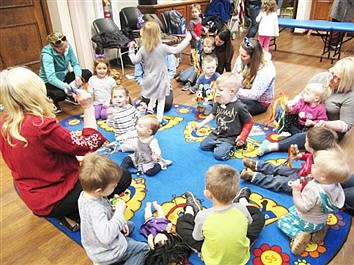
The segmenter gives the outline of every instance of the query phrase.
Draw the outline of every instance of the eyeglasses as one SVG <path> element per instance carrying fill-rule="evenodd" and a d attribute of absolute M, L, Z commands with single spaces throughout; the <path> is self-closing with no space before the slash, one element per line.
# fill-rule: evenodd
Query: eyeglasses
<path fill-rule="evenodd" d="M 55 41 L 54 45 L 59 46 L 57 45 L 63 44 L 61 43 L 66 41 L 66 36 L 62 36 L 62 37 Z"/>
<path fill-rule="evenodd" d="M 243 40 L 244 45 L 248 48 L 254 49 L 254 47 L 252 43 L 251 43 L 249 38 L 245 37 Z"/>

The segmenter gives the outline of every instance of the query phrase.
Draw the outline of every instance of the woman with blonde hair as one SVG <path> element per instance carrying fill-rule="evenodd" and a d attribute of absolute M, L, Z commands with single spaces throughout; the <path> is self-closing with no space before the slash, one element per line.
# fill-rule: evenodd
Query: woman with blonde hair
<path fill-rule="evenodd" d="M 0 101 L 4 106 L 4 112 L 0 119 L 1 132 L 0 141 L 0 148 L 3 159 L 11 171 L 15 187 L 20 196 L 33 213 L 39 216 L 49 216 L 59 218 L 67 225 L 65 216 L 77 222 L 80 221 L 77 202 L 82 188 L 79 181 L 79 162 L 75 156 L 82 156 L 97 149 L 104 143 L 105 139 L 97 129 L 91 95 L 84 90 L 79 89 L 75 97 L 84 110 L 84 127 L 80 135 L 61 126 L 55 118 L 55 107 L 51 100 L 46 96 L 46 87 L 41 78 L 29 69 L 22 67 L 14 67 L 0 72 Z M 126 171 L 117 187 L 116 192 L 121 193 L 130 185 L 131 175 Z M 77 225 L 67 227 L 73 230 L 77 229 Z"/>
<path fill-rule="evenodd" d="M 152 112 L 157 101 L 158 101 L 157 108 L 157 117 L 160 123 L 164 125 L 162 121 L 165 102 L 165 97 L 170 94 L 170 83 L 167 68 L 165 62 L 165 57 L 170 54 L 175 54 L 183 51 L 188 45 L 192 35 L 188 32 L 182 42 L 176 46 L 169 46 L 161 42 L 160 26 L 154 21 L 147 21 L 141 30 L 141 46 L 135 55 L 135 49 L 138 45 L 134 42 L 129 43 L 129 56 L 134 65 L 144 61 L 145 64 L 143 80 L 141 86 L 142 90 L 141 95 L 145 98 L 151 99 L 148 105 L 148 111 Z"/>

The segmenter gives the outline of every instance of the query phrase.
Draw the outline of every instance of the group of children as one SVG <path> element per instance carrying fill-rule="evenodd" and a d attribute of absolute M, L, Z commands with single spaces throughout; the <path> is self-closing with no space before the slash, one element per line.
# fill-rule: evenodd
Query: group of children
<path fill-rule="evenodd" d="M 350 176 L 349 166 L 339 161 L 343 155 L 332 132 L 322 127 L 315 127 L 308 130 L 306 141 L 306 150 L 314 156 L 300 155 L 298 159 L 307 159 L 306 169 L 300 170 L 278 166 L 266 162 L 244 159 L 244 165 L 251 170 L 243 171 L 240 176 L 235 169 L 225 165 L 216 165 L 208 169 L 206 174 L 204 196 L 212 201 L 213 207 L 204 211 L 199 201 L 190 191 L 185 194 L 186 202 L 185 214 L 178 219 L 176 227 L 177 234 L 171 231 L 171 226 L 157 202 L 147 203 L 145 211 L 145 221 L 140 230 L 147 238 L 147 243 L 137 242 L 128 237 L 134 227 L 132 223 L 124 220 L 125 202 L 119 201 L 115 206 L 115 211 L 106 198 L 118 183 L 122 170 L 108 158 L 93 154 L 85 155 L 81 166 L 80 179 L 83 189 L 79 202 L 82 242 L 90 259 L 100 264 L 110 264 L 123 261 L 127 264 L 169 264 L 173 262 L 179 264 L 184 261 L 192 249 L 201 253 L 202 258 L 206 264 L 245 264 L 250 256 L 250 245 L 258 236 L 264 225 L 264 218 L 258 209 L 253 208 L 246 202 L 250 194 L 250 189 L 239 189 L 240 178 L 267 188 L 293 194 L 295 206 L 289 209 L 289 213 L 279 220 L 279 228 L 293 240 L 292 247 L 293 254 L 300 255 L 309 241 L 321 242 L 325 236 L 327 215 L 341 208 L 344 202 L 344 194 L 339 184 Z M 116 150 L 135 152 L 122 160 L 121 168 L 133 167 L 148 176 L 155 176 L 161 169 L 165 169 L 173 162 L 162 158 L 158 141 L 154 136 L 162 124 L 164 101 L 170 90 L 170 86 L 167 71 L 163 66 L 166 55 L 181 52 L 193 37 L 195 42 L 194 48 L 198 48 L 199 36 L 188 33 L 183 41 L 174 48 L 161 43 L 159 26 L 154 22 L 146 22 L 141 31 L 141 46 L 135 54 L 136 43 L 130 43 L 129 56 L 133 63 L 137 64 L 144 60 L 145 67 L 142 88 L 142 95 L 150 100 L 148 106 L 139 106 L 144 110 L 140 113 L 131 101 L 127 89 L 115 86 L 109 76 L 109 64 L 103 59 L 98 59 L 95 63 L 95 75 L 89 81 L 89 90 L 94 94 L 96 118 L 107 118 L 107 124 L 115 129 Z M 201 56 L 203 72 L 196 83 L 202 88 L 215 81 L 215 95 L 207 117 L 196 126 L 197 130 L 215 119 L 217 125 L 212 131 L 200 144 L 201 150 L 213 152 L 215 159 L 222 161 L 229 159 L 229 154 L 234 148 L 243 147 L 253 126 L 253 119 L 247 108 L 237 97 L 237 93 L 241 87 L 241 78 L 236 74 L 230 73 L 216 74 L 217 56 L 210 55 L 209 45 L 204 45 L 205 56 Z M 302 97 L 288 104 L 289 115 L 298 114 L 298 119 L 295 127 L 300 130 L 307 129 L 322 120 L 326 120 L 322 103 L 326 92 L 323 86 L 310 84 Z M 311 174 L 312 179 L 305 182 L 300 181 L 299 177 Z M 157 211 L 157 217 L 152 217 L 151 204 Z M 156 108 L 157 115 L 144 115 L 145 109 L 152 114 Z M 195 21 L 192 29 L 196 29 L 199 22 Z M 223 244 L 228 239 L 232 244 Z M 294 133 L 291 126 L 289 133 Z M 203 41 L 207 44 L 210 38 Z"/>

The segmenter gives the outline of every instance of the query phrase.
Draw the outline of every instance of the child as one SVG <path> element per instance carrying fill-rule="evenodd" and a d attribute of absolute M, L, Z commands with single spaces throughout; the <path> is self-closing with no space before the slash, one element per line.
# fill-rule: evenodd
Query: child
<path fill-rule="evenodd" d="M 344 153 L 337 149 L 317 151 L 314 158 L 314 162 L 311 175 L 313 179 L 306 186 L 301 192 L 301 183 L 298 181 L 292 182 L 292 186 L 294 205 L 289 210 L 288 214 L 280 218 L 278 222 L 278 227 L 287 235 L 292 239 L 291 251 L 296 255 L 301 255 L 310 241 L 319 244 L 324 240 L 326 233 L 326 225 L 329 213 L 337 213 L 339 209 L 343 207 L 345 198 L 343 189 L 339 183 L 345 181 L 350 175 L 350 166 L 343 161 Z"/>
<path fill-rule="evenodd" d="M 244 164 L 248 169 L 247 171 L 241 171 L 241 178 L 255 185 L 258 185 L 276 192 L 280 192 L 291 193 L 292 190 L 289 184 L 302 176 L 304 177 L 310 174 L 313 161 L 312 160 L 312 155 L 319 150 L 325 150 L 337 147 L 337 135 L 331 130 L 319 126 L 311 128 L 307 131 L 305 143 L 305 148 L 308 153 L 298 155 L 296 159 L 306 160 L 307 162 L 302 164 L 301 168 L 290 168 L 284 165 L 280 165 L 276 166 L 269 162 L 257 161 L 246 158 L 242 159 Z M 307 182 L 302 183 L 304 187 Z"/>
<path fill-rule="evenodd" d="M 134 42 L 129 43 L 129 56 L 133 64 L 137 64 L 144 60 L 145 66 L 145 73 L 142 85 L 141 95 L 145 98 L 150 99 L 148 110 L 152 112 L 158 100 L 157 109 L 157 120 L 165 126 L 166 121 L 162 122 L 164 106 L 165 104 L 165 97 L 169 95 L 170 91 L 170 83 L 165 62 L 165 57 L 169 54 L 175 54 L 183 51 L 183 49 L 187 47 L 191 39 L 191 35 L 188 31 L 185 38 L 179 45 L 173 47 L 161 43 L 160 28 L 158 24 L 154 21 L 146 22 L 141 30 L 141 40 L 142 46 L 135 55 L 134 49 L 138 45 Z"/>
<path fill-rule="evenodd" d="M 116 143 L 114 143 L 114 151 L 120 151 L 124 152 L 135 151 L 136 147 L 137 137 L 137 133 L 135 127 L 137 120 L 141 115 L 135 107 L 131 105 L 131 99 L 128 91 L 125 87 L 121 86 L 115 86 L 112 91 L 112 107 L 108 109 L 108 114 L 107 125 L 115 129 L 115 137 Z"/>
<path fill-rule="evenodd" d="M 212 201 L 212 207 L 206 210 L 202 210 L 199 202 L 191 192 L 187 192 L 187 204 L 185 214 L 178 218 L 176 226 L 177 232 L 189 246 L 200 253 L 205 264 L 246 264 L 250 256 L 250 240 L 247 233 L 253 234 L 252 230 L 256 231 L 256 238 L 262 229 L 264 224 L 264 218 L 258 209 L 258 215 L 253 215 L 253 222 L 247 207 L 241 204 L 233 202 L 239 189 L 239 176 L 236 170 L 227 165 L 214 165 L 207 170 L 205 178 L 205 185 L 204 196 Z"/>
<path fill-rule="evenodd" d="M 116 84 L 115 80 L 110 76 L 110 68 L 109 63 L 107 59 L 100 58 L 94 61 L 94 75 L 91 76 L 88 82 L 88 91 L 92 94 L 94 99 L 95 117 L 97 119 L 101 118 L 103 119 L 107 119 L 107 110 L 110 104 L 112 89 Z"/>
<path fill-rule="evenodd" d="M 279 29 L 277 11 L 277 5 L 275 0 L 263 0 L 260 12 L 256 19 L 256 20 L 259 24 L 258 29 L 258 38 L 259 42 L 264 49 L 268 52 L 269 50 L 269 46 L 270 42 L 273 37 L 279 36 Z"/>
<path fill-rule="evenodd" d="M 124 217 L 126 206 L 122 199 L 115 206 L 115 212 L 106 196 L 113 194 L 115 188 L 121 177 L 122 171 L 120 167 L 107 157 L 101 156 L 94 153 L 90 153 L 84 157 L 81 166 L 79 177 L 83 190 L 79 197 L 78 204 L 81 221 L 81 242 L 87 254 L 92 261 L 99 264 L 111 264 L 121 262 L 126 262 L 123 264 L 143 264 L 149 249 L 147 243 L 139 242 L 127 237 L 132 231 L 134 227 L 134 223 L 125 220 Z"/>
<path fill-rule="evenodd" d="M 146 203 L 145 213 L 144 217 L 146 222 L 141 226 L 140 231 L 148 240 L 148 244 L 151 250 L 147 256 L 145 264 L 157 265 L 158 264 L 172 264 L 170 263 L 182 264 L 185 259 L 190 255 L 190 250 L 188 246 L 182 240 L 179 236 L 172 234 L 172 223 L 166 218 L 162 208 L 155 200 L 152 204 L 157 212 L 157 216 L 153 216 L 151 209 L 151 202 Z"/>
<path fill-rule="evenodd" d="M 198 57 L 196 58 L 198 61 L 194 63 L 194 65 L 188 68 L 181 72 L 179 76 L 178 81 L 184 82 L 186 84 L 182 87 L 182 91 L 187 91 L 191 89 L 192 85 L 194 85 L 200 73 L 200 69 L 202 65 L 203 58 L 208 55 L 212 55 L 215 47 L 214 44 L 214 38 L 210 36 L 203 39 L 203 47 L 202 54 Z"/>
<path fill-rule="evenodd" d="M 192 35 L 191 48 L 191 53 L 195 52 L 198 54 L 200 54 L 202 47 L 201 39 L 202 27 L 201 10 L 201 6 L 198 4 L 192 4 L 190 8 L 191 8 L 191 18 L 189 23 L 190 31 Z M 193 64 L 193 60 L 191 57 L 191 61 Z"/>
<path fill-rule="evenodd" d="M 218 66 L 216 70 L 217 72 L 221 74 L 225 71 L 227 72 L 231 72 L 231 62 L 233 57 L 234 51 L 232 43 L 230 30 L 226 27 L 224 27 L 219 31 L 215 37 L 215 48 L 214 52 L 218 59 Z"/>
<path fill-rule="evenodd" d="M 202 141 L 200 145 L 201 149 L 205 151 L 213 151 L 215 159 L 220 160 L 229 160 L 229 153 L 234 147 L 234 145 L 239 146 L 244 146 L 253 125 L 253 119 L 246 107 L 237 97 L 237 93 L 241 86 L 241 81 L 236 74 L 228 73 L 223 73 L 216 81 L 216 85 L 215 102 L 211 114 L 203 121 L 197 125 L 196 129 L 199 129 L 216 118 L 216 128 L 204 139 Z"/>
<path fill-rule="evenodd" d="M 279 139 L 285 138 L 293 134 L 296 134 L 304 131 L 322 121 L 328 121 L 325 104 L 323 103 L 325 98 L 327 94 L 327 91 L 323 85 L 319 83 L 311 83 L 306 86 L 304 92 L 301 97 L 295 99 L 295 103 L 289 101 L 286 106 L 288 112 L 285 116 L 284 126 L 281 133 L 279 135 Z"/>
<path fill-rule="evenodd" d="M 127 169 L 131 167 L 137 168 L 139 172 L 141 172 L 149 176 L 154 176 L 163 169 L 166 169 L 173 161 L 163 159 L 161 156 L 161 151 L 157 140 L 154 136 L 161 126 L 155 115 L 147 115 L 142 117 L 138 120 L 136 128 L 138 137 L 137 146 L 135 153 L 124 158 L 122 162 L 121 167 Z"/>

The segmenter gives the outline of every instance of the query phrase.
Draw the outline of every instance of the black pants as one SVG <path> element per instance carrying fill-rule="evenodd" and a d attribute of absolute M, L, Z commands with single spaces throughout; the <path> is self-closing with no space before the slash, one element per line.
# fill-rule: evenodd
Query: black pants
<path fill-rule="evenodd" d="M 77 181 L 76 185 L 75 185 L 74 189 L 69 192 L 66 197 L 61 200 L 54 208 L 49 216 L 57 218 L 65 216 L 79 223 L 80 223 L 80 219 L 78 207 L 78 203 L 77 202 L 81 192 L 82 192 L 82 187 L 80 181 Z M 118 184 L 114 190 L 112 196 L 115 194 L 120 194 L 126 190 L 130 186 L 132 178 L 130 172 L 126 170 L 122 169 L 123 173 L 121 178 Z"/>
<path fill-rule="evenodd" d="M 135 168 L 135 166 L 131 157 L 129 156 L 128 156 L 124 158 L 121 164 L 121 167 L 126 170 L 128 170 L 130 168 Z M 161 165 L 159 163 L 155 163 L 153 167 L 144 172 L 145 175 L 149 176 L 153 176 L 157 174 L 157 173 L 161 171 Z"/>
<path fill-rule="evenodd" d="M 54 104 L 58 107 L 58 102 L 65 100 L 65 99 L 67 96 L 65 93 L 63 89 L 57 87 L 49 83 L 46 83 L 47 95 L 49 97 L 52 99 Z M 75 80 L 75 76 L 74 72 L 68 72 L 63 81 L 63 82 L 68 83 L 70 83 Z M 82 76 L 84 80 L 84 82 L 87 82 L 92 75 L 91 71 L 90 71 L 86 69 L 82 69 Z"/>
<path fill-rule="evenodd" d="M 194 220 L 194 216 L 190 214 L 184 214 L 177 219 L 176 228 L 177 233 L 186 243 L 189 246 L 194 250 L 200 252 L 203 241 L 198 241 L 193 238 L 192 233 L 195 225 Z M 258 208 L 254 206 L 248 205 L 247 208 L 253 220 L 253 221 L 248 227 L 247 236 L 250 240 L 250 246 L 257 239 L 264 226 L 265 222 L 265 218 L 261 212 Z"/>
<path fill-rule="evenodd" d="M 173 103 L 173 89 L 171 89 L 170 92 L 169 96 L 166 96 L 165 101 L 164 112 L 165 112 L 169 111 L 172 107 Z M 147 104 L 148 105 L 150 101 L 151 100 L 143 97 L 142 96 L 141 101 Z"/>

